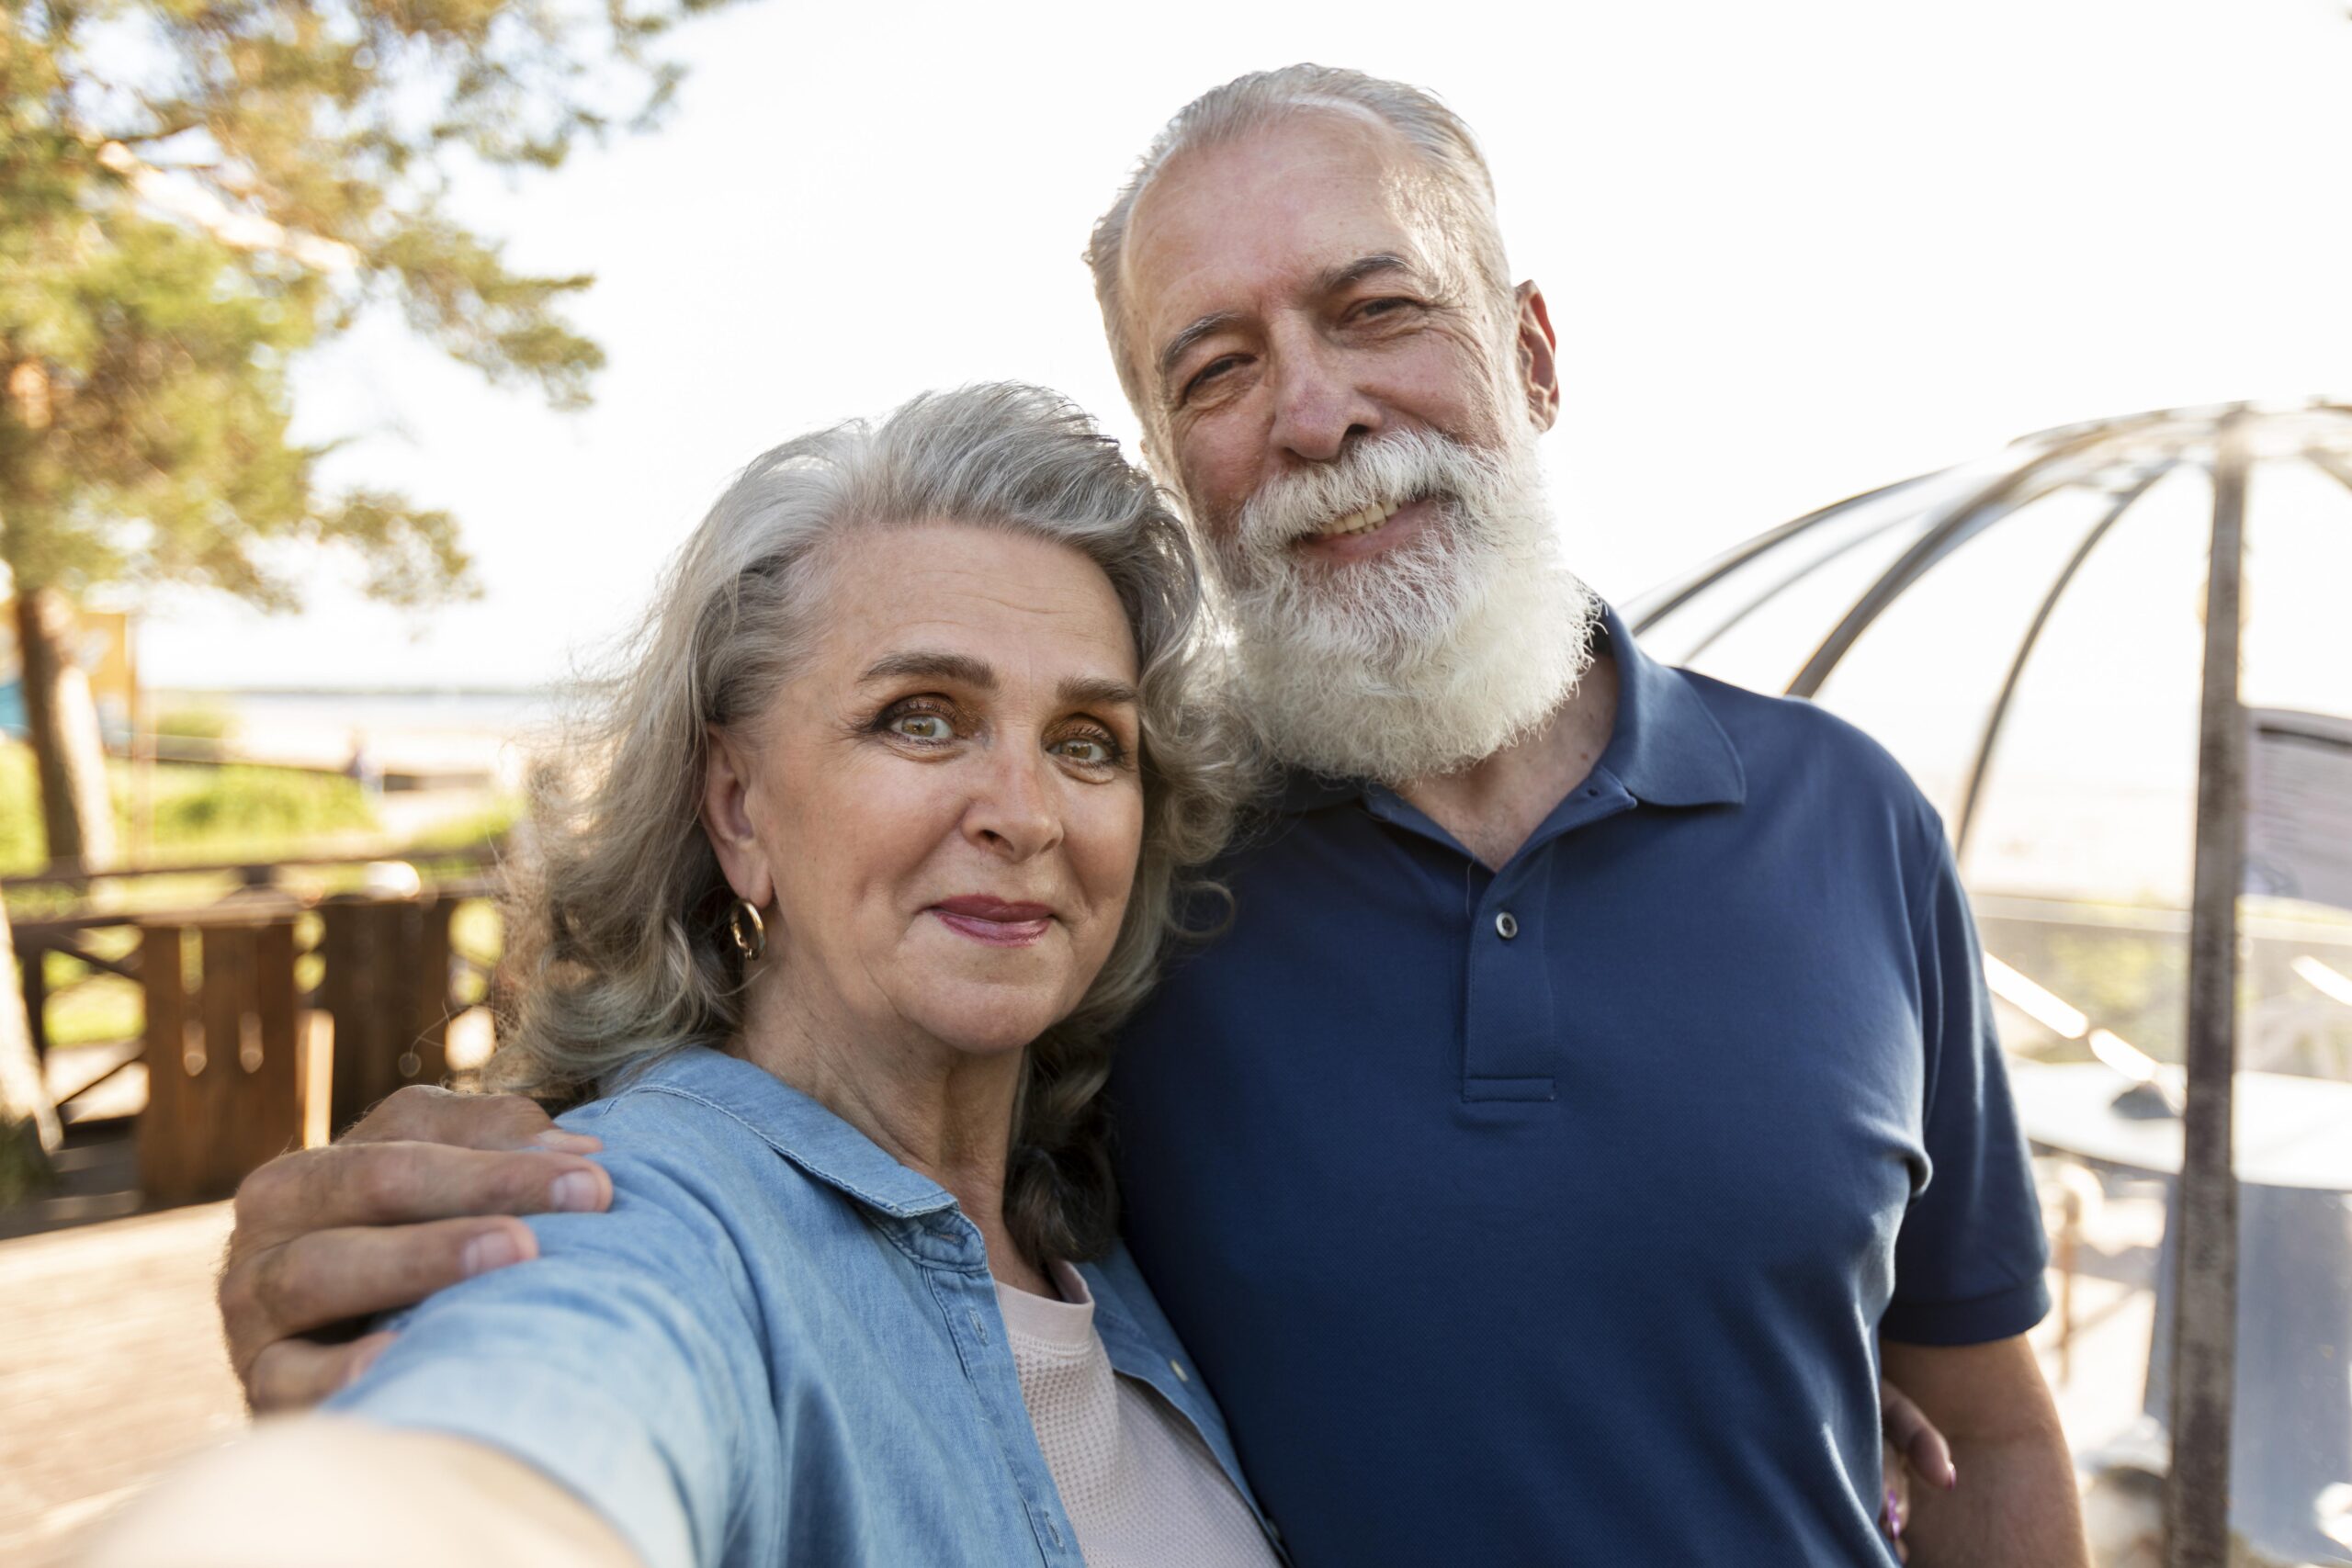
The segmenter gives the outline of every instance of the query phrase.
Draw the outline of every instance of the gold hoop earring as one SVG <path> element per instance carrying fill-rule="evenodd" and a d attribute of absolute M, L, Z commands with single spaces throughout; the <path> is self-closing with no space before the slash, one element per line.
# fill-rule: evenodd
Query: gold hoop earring
<path fill-rule="evenodd" d="M 755 962 L 763 956 L 766 944 L 764 923 L 758 908 L 747 900 L 739 897 L 734 901 L 728 917 L 728 931 L 736 951 L 745 963 Z"/>

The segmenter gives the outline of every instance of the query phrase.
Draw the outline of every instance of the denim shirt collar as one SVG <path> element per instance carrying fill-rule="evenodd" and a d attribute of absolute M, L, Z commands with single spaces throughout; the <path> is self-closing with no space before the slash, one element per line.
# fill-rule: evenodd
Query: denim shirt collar
<path fill-rule="evenodd" d="M 1657 661 L 1643 651 L 1613 607 L 1602 604 L 1595 656 L 1613 658 L 1617 665 L 1619 694 L 1611 740 L 1594 771 L 1614 778 L 1639 804 L 1683 807 L 1744 802 L 1746 792 L 1745 772 L 1736 750 L 1685 672 Z M 1278 810 L 1292 816 L 1366 798 L 1385 788 L 1361 779 L 1337 779 L 1293 770 L 1284 779 Z"/>
<path fill-rule="evenodd" d="M 866 1209 L 896 1220 L 915 1220 L 957 1208 L 955 1196 L 938 1183 L 901 1164 L 833 1111 L 752 1062 L 700 1045 L 668 1053 L 614 1087 L 618 1092 L 657 1081 L 664 1091 L 694 1099 L 731 1118 L 811 1178 L 836 1190 Z"/>

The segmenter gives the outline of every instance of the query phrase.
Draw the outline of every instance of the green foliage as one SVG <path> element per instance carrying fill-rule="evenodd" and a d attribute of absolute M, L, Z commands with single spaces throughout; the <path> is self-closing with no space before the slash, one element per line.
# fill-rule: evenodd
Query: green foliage
<path fill-rule="evenodd" d="M 371 593 L 410 606 L 475 592 L 453 519 L 381 491 L 325 494 L 316 471 L 325 448 L 289 442 L 291 361 L 379 302 L 398 310 L 413 330 L 494 381 L 535 384 L 557 407 L 581 406 L 603 353 L 568 325 L 561 309 L 591 278 L 515 272 L 496 243 L 450 218 L 446 200 L 451 162 L 554 167 L 580 138 L 651 123 L 674 89 L 677 71 L 652 52 L 672 24 L 710 0 L 0 0 L 0 557 L 18 583 L 79 592 L 99 584 L 194 583 L 273 608 L 293 604 L 295 585 L 270 568 L 288 546 L 340 545 L 358 556 Z"/>
<path fill-rule="evenodd" d="M 286 851 L 337 833 L 372 831 L 378 825 L 364 791 L 355 781 L 340 776 L 253 766 L 179 767 L 158 765 L 153 801 L 154 845 L 158 860 L 192 860 Z"/>
<path fill-rule="evenodd" d="M 35 871 L 47 863 L 34 757 L 28 746 L 0 742 L 0 874 Z"/>
<path fill-rule="evenodd" d="M 58 1049 L 131 1039 L 140 1033 L 143 1014 L 143 998 L 138 985 L 119 977 L 101 974 L 93 977 L 67 956 L 51 952 L 48 967 L 51 989 L 45 1013 L 49 1047 Z"/>
<path fill-rule="evenodd" d="M 408 841 L 409 847 L 419 850 L 466 851 L 503 839 L 523 819 L 526 805 L 520 797 L 500 797 L 477 813 L 440 822 L 422 831 Z"/>
<path fill-rule="evenodd" d="M 209 767 L 158 764 L 154 774 L 153 858 L 161 863 L 273 858 L 318 849 L 337 835 L 374 833 L 379 826 L 366 794 L 355 781 L 335 775 L 250 766 Z M 37 871 L 48 861 L 40 823 L 38 789 L 29 749 L 0 743 L 0 874 Z M 110 769 L 119 830 L 128 841 L 130 788 L 123 766 Z"/>
<path fill-rule="evenodd" d="M 234 716 L 223 709 L 207 705 L 193 705 L 164 710 L 155 719 L 154 728 L 159 736 L 188 740 L 220 742 L 227 740 L 234 733 L 236 723 Z"/>

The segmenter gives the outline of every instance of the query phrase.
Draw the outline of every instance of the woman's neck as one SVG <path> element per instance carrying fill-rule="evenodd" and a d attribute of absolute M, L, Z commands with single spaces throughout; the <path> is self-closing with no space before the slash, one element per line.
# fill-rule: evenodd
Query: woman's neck
<path fill-rule="evenodd" d="M 1004 1192 L 1025 1051 L 974 1055 L 906 1025 L 890 1030 L 821 1019 L 793 1004 L 780 984 L 753 987 L 736 1052 L 831 1110 L 897 1160 L 944 1187 L 981 1234 L 994 1277 L 1017 1288 L 1049 1296 L 1056 1294 L 1038 1260 L 1030 1260 L 1013 1242 L 1004 1218 Z"/>

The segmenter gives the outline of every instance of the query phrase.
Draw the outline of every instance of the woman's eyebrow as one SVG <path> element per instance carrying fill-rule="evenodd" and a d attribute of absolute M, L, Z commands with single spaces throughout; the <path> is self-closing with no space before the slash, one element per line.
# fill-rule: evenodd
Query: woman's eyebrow
<path fill-rule="evenodd" d="M 936 651 L 912 650 L 888 654 L 868 667 L 859 678 L 861 683 L 885 680 L 915 678 L 948 681 L 983 691 L 994 691 L 999 682 L 991 666 L 969 656 Z"/>
<path fill-rule="evenodd" d="M 1070 677 L 1060 682 L 1057 690 L 1057 695 L 1060 703 L 1069 706 L 1139 706 L 1138 694 L 1133 686 L 1123 681 L 1099 677 Z"/>

